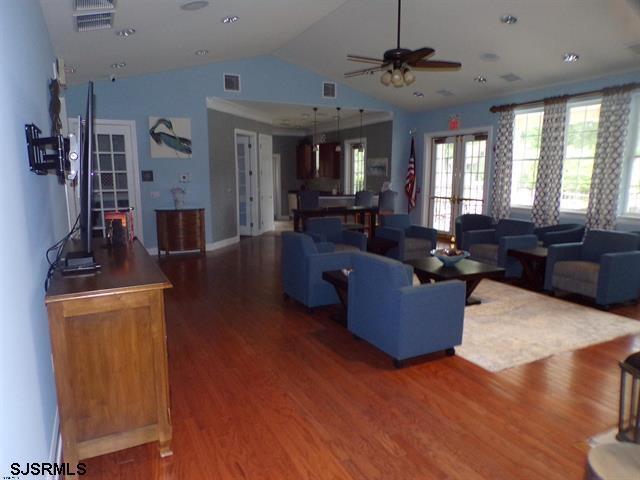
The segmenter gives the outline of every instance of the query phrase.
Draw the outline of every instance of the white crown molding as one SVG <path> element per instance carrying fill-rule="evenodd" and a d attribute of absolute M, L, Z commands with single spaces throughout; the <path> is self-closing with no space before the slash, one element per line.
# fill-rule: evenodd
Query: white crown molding
<path fill-rule="evenodd" d="M 384 122 L 393 120 L 393 112 L 381 111 L 380 112 L 366 113 L 363 119 L 362 125 L 365 126 Z M 360 117 L 357 115 L 344 120 L 341 119 L 340 126 L 341 131 L 351 128 L 356 128 L 360 126 Z M 317 124 L 317 133 L 323 133 L 337 131 L 337 120 L 333 120 Z"/>
<path fill-rule="evenodd" d="M 207 108 L 241 117 L 243 118 L 252 120 L 271 125 L 273 124 L 272 120 L 261 112 L 253 108 L 217 97 L 207 97 Z"/>

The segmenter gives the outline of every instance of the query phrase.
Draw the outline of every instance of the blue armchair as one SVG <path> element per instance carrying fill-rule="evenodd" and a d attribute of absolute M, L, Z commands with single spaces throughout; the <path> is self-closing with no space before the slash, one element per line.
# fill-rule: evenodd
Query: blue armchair
<path fill-rule="evenodd" d="M 305 210 L 312 210 L 320 208 L 319 197 L 319 192 L 312 190 L 303 190 L 298 193 L 298 209 Z"/>
<path fill-rule="evenodd" d="M 388 251 L 387 256 L 402 261 L 415 258 L 422 258 L 428 256 L 431 249 L 435 248 L 437 244 L 437 231 L 434 229 L 415 225 L 411 225 L 411 221 L 408 214 L 394 214 L 381 217 L 381 227 L 376 228 L 376 236 L 397 242 L 398 246 L 393 248 Z"/>
<path fill-rule="evenodd" d="M 552 226 L 540 227 L 534 229 L 534 233 L 543 246 L 547 247 L 556 244 L 581 242 L 584 236 L 585 228 L 583 225 L 577 224 L 560 224 Z"/>
<path fill-rule="evenodd" d="M 464 232 L 471 230 L 482 230 L 496 228 L 492 218 L 489 216 L 478 214 L 464 214 L 457 217 L 455 221 L 455 235 L 457 248 L 462 249 L 463 247 L 463 242 Z"/>
<path fill-rule="evenodd" d="M 605 306 L 637 299 L 640 286 L 640 263 L 639 238 L 636 234 L 601 230 L 592 230 L 587 232 L 583 242 L 553 245 L 549 246 L 545 275 L 545 290 L 561 290 L 594 298 L 597 305 Z"/>
<path fill-rule="evenodd" d="M 353 230 L 345 229 L 339 217 L 319 217 L 317 218 L 309 218 L 306 222 L 306 227 L 305 232 L 317 242 L 330 242 L 335 244 L 337 250 L 357 250 L 366 251 L 367 245 L 367 238 L 363 233 Z"/>
<path fill-rule="evenodd" d="M 316 244 L 309 235 L 293 232 L 282 232 L 281 262 L 282 266 L 282 281 L 284 294 L 298 301 L 311 309 L 320 306 L 341 303 L 333 286 L 322 279 L 322 272 L 350 268 L 351 264 L 351 252 L 332 252 L 333 244 Z"/>
<path fill-rule="evenodd" d="M 505 269 L 505 277 L 519 277 L 522 272 L 522 267 L 518 260 L 507 256 L 508 249 L 528 249 L 537 247 L 538 238 L 533 234 L 534 224 L 530 222 L 510 219 L 503 219 L 498 221 L 495 228 L 490 229 L 466 231 L 463 236 L 463 249 L 469 251 L 471 259 L 481 262 L 499 266 Z"/>
<path fill-rule="evenodd" d="M 365 190 L 360 191 L 356 192 L 355 197 L 354 206 L 370 207 L 374 206 L 373 205 L 373 192 Z"/>
<path fill-rule="evenodd" d="M 348 328 L 352 333 L 377 347 L 392 357 L 397 367 L 403 360 L 446 349 L 448 354 L 454 354 L 454 347 L 461 344 L 465 303 L 465 283 L 458 281 L 452 281 L 412 286 L 412 268 L 394 260 L 366 253 L 354 253 L 352 259 L 353 270 L 349 276 L 348 301 Z"/>

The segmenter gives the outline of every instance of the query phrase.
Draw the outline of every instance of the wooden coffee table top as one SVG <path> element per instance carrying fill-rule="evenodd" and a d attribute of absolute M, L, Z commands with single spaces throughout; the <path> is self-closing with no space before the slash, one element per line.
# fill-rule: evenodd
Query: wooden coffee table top
<path fill-rule="evenodd" d="M 531 249 L 509 249 L 507 253 L 510 256 L 515 258 L 532 259 L 546 259 L 548 255 L 548 250 L 546 247 L 538 246 Z"/>
<path fill-rule="evenodd" d="M 458 279 L 465 280 L 479 277 L 484 278 L 498 278 L 504 276 L 504 269 L 496 266 L 467 259 L 463 259 L 454 266 L 450 267 L 446 267 L 435 257 L 427 257 L 423 258 L 407 260 L 405 263 L 412 266 L 417 273 L 424 273 L 435 280 L 440 281 Z"/>

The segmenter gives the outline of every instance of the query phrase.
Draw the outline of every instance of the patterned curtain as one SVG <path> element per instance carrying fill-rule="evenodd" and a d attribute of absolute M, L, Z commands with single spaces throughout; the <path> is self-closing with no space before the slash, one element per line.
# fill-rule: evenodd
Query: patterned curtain
<path fill-rule="evenodd" d="M 561 194 L 562 172 L 564 149 L 565 126 L 567 97 L 549 100 L 545 102 L 540 152 L 535 188 L 535 193 L 532 211 L 533 222 L 539 227 L 558 224 Z"/>
<path fill-rule="evenodd" d="M 494 149 L 494 156 L 495 160 L 494 169 L 494 178 L 492 190 L 492 216 L 495 221 L 508 217 L 510 212 L 512 172 L 513 134 L 514 118 L 515 116 L 513 107 L 500 112 L 498 127 Z"/>
<path fill-rule="evenodd" d="M 629 121 L 630 112 L 631 92 L 629 88 L 622 87 L 608 89 L 604 91 L 600 112 L 595 155 L 586 219 L 586 228 L 591 229 L 603 229 L 610 230 L 615 227 L 624 151 Z"/>

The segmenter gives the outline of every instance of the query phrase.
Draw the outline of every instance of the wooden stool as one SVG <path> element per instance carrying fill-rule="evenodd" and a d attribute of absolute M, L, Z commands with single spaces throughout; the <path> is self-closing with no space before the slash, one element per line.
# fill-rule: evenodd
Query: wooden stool
<path fill-rule="evenodd" d="M 611 443 L 597 446 L 591 449 L 588 456 L 588 460 L 586 480 L 617 480 L 636 479 L 640 478 L 640 444 L 628 443 Z"/>

